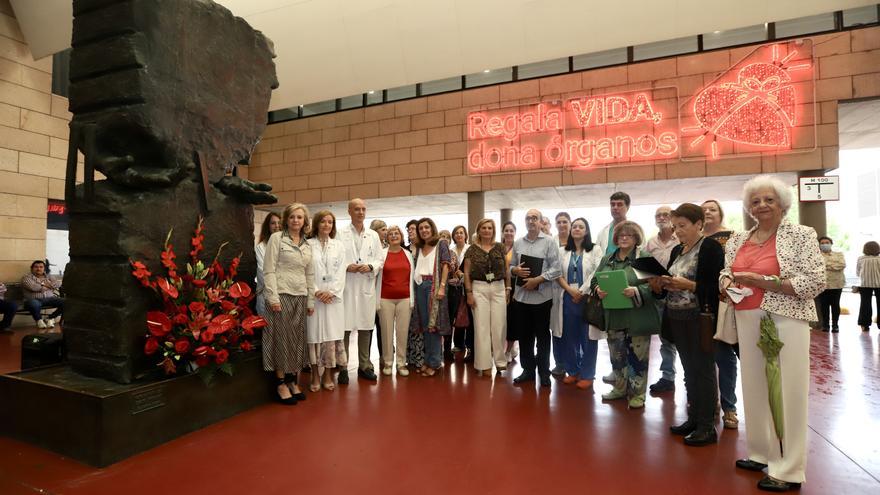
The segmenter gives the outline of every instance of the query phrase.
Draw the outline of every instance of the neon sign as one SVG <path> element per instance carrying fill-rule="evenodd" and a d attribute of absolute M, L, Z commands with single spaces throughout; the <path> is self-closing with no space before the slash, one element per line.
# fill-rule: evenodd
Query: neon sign
<path fill-rule="evenodd" d="M 801 134 L 797 145 L 795 136 L 806 104 L 812 103 L 812 81 L 811 46 L 808 40 L 759 47 L 751 54 L 702 88 L 683 105 L 679 104 L 677 87 L 657 88 L 598 95 L 579 95 L 563 101 L 549 101 L 513 107 L 481 110 L 469 113 L 466 120 L 468 140 L 467 167 L 470 175 L 562 168 L 584 170 L 596 167 L 674 159 L 710 160 L 749 153 L 784 152 L 810 145 L 808 137 Z"/>
<path fill-rule="evenodd" d="M 570 166 L 581 169 L 601 164 L 671 158 L 679 154 L 679 137 L 676 131 L 677 119 L 666 119 L 667 114 L 676 115 L 677 98 L 666 98 L 658 101 L 653 94 L 662 89 L 605 95 L 581 96 L 562 102 L 548 102 L 518 107 L 473 112 L 468 115 L 467 124 L 469 147 L 467 159 L 469 172 L 479 174 Z"/>

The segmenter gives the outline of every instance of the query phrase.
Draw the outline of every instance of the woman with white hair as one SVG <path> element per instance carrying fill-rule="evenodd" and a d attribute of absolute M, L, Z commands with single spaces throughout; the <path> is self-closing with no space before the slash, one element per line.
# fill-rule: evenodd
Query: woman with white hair
<path fill-rule="evenodd" d="M 825 270 L 814 229 L 791 223 L 784 218 L 793 201 L 789 186 L 774 177 L 763 175 L 752 179 L 744 185 L 743 199 L 745 209 L 758 224 L 748 231 L 733 233 L 725 246 L 725 267 L 720 277 L 722 291 L 730 287 L 745 289 L 746 297 L 734 305 L 736 325 L 741 352 L 743 397 L 746 427 L 748 457 L 735 462 L 738 468 L 753 471 L 767 470 L 767 475 L 758 482 L 758 488 L 767 491 L 785 491 L 797 489 L 805 479 L 807 423 L 807 405 L 809 390 L 809 356 L 810 334 L 808 322 L 816 319 L 815 296 L 825 288 Z M 758 346 L 762 321 L 767 316 L 775 326 L 782 345 L 778 358 L 782 398 L 783 435 L 778 439 L 768 396 L 768 383 L 763 352 Z"/>

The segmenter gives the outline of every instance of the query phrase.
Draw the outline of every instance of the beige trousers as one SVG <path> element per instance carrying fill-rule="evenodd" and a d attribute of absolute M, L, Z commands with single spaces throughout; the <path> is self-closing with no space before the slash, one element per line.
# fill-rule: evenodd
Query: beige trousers
<path fill-rule="evenodd" d="M 411 312 L 410 302 L 409 298 L 403 299 L 382 299 L 380 301 L 379 316 L 382 335 L 382 349 L 380 350 L 383 362 L 390 367 L 393 354 L 398 368 L 406 367 L 408 334 Z M 395 347 L 395 335 L 397 344 Z"/>
<path fill-rule="evenodd" d="M 506 342 L 506 296 L 504 283 L 500 282 L 491 283 L 482 281 L 473 281 L 472 286 L 475 305 L 472 311 L 474 319 L 474 368 L 478 370 L 488 370 L 492 368 L 493 360 L 496 367 L 506 367 L 507 361 L 505 356 Z"/>
<path fill-rule="evenodd" d="M 735 316 L 741 355 L 741 372 L 748 458 L 755 461 L 768 464 L 768 474 L 774 478 L 789 482 L 801 483 L 805 481 L 805 474 L 807 447 L 807 417 L 810 373 L 809 364 L 810 329 L 807 322 L 778 315 L 771 315 L 779 334 L 779 338 L 784 344 L 779 354 L 784 423 L 783 451 L 781 454 L 768 399 L 768 384 L 765 371 L 765 358 L 757 343 L 759 338 L 761 317 L 767 314 L 763 309 L 735 311 Z"/>

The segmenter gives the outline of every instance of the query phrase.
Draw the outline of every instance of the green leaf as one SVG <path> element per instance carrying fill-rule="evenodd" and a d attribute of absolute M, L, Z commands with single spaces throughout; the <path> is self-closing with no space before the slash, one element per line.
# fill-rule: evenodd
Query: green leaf
<path fill-rule="evenodd" d="M 220 371 L 221 371 L 229 376 L 233 376 L 234 374 L 234 370 L 232 364 L 228 361 L 223 363 L 223 364 L 219 366 Z"/>

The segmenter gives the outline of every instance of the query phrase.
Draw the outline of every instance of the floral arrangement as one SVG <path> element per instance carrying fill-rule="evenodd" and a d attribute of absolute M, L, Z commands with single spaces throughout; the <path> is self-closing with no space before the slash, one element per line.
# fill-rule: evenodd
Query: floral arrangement
<path fill-rule="evenodd" d="M 255 329 L 266 326 L 265 318 L 253 314 L 249 304 L 255 295 L 247 283 L 235 280 L 241 255 L 235 257 L 226 269 L 217 261 L 226 242 L 222 244 L 212 262 L 206 266 L 198 257 L 203 250 L 204 232 L 203 218 L 199 217 L 191 242 L 190 260 L 184 274 L 179 273 L 171 240 L 172 229 L 167 235 L 161 255 L 161 264 L 167 272 L 167 276 L 153 275 L 142 262 L 130 260 L 133 276 L 146 288 L 153 290 L 161 300 L 161 309 L 147 312 L 145 354 L 159 356 L 158 365 L 167 374 L 175 374 L 181 369 L 191 369 L 196 366 L 208 381 L 217 369 L 231 376 L 234 371 L 228 360 L 231 352 L 251 350 Z"/>

